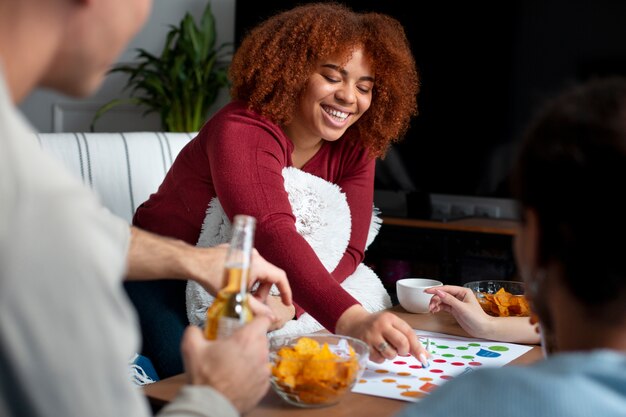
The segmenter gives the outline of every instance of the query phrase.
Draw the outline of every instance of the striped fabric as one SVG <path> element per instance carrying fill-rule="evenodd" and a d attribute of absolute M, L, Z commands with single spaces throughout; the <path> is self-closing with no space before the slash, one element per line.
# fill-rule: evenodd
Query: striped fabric
<path fill-rule="evenodd" d="M 142 132 L 130 132 L 126 133 L 41 133 L 37 135 L 42 147 L 63 162 L 69 170 L 78 176 L 100 196 L 102 203 L 114 213 L 130 222 L 137 206 L 148 198 L 150 194 L 156 191 L 173 161 L 184 145 L 194 137 L 196 133 Z"/>

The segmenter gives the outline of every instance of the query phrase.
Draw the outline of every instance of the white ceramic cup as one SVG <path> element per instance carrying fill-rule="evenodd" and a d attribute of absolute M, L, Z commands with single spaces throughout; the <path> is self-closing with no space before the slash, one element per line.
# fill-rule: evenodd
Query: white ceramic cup
<path fill-rule="evenodd" d="M 441 281 L 423 278 L 407 278 L 396 281 L 396 291 L 399 303 L 406 311 L 413 313 L 429 313 L 429 305 L 432 295 L 424 292 L 425 289 L 444 285 Z"/>

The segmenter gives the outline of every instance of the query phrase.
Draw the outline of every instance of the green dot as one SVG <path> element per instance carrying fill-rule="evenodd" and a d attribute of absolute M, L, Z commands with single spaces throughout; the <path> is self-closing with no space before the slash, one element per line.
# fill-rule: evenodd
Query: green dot
<path fill-rule="evenodd" d="M 453 357 L 456 355 L 451 354 L 447 353 L 449 354 L 444 354 L 440 356 L 451 358 L 449 357 Z"/>
<path fill-rule="evenodd" d="M 482 346 L 478 343 L 469 343 L 469 346 L 476 347 Z"/>
<path fill-rule="evenodd" d="M 489 349 L 497 352 L 501 352 L 508 351 L 509 349 L 508 347 L 496 345 L 494 346 L 490 346 Z"/>
<path fill-rule="evenodd" d="M 449 347 L 450 346 L 442 345 L 437 345 L 437 348 L 442 349 L 448 349 Z"/>
<path fill-rule="evenodd" d="M 460 356 L 464 359 L 466 359 L 470 360 L 475 358 L 474 356 L 470 355 L 462 355 L 464 356 Z"/>
<path fill-rule="evenodd" d="M 468 350 L 468 347 L 464 346 L 459 346 L 455 349 L 460 350 Z"/>

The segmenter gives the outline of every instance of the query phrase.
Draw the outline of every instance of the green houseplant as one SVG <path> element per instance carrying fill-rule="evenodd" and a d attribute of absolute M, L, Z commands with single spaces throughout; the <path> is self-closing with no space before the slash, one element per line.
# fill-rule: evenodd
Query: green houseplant
<path fill-rule="evenodd" d="M 160 56 L 156 56 L 141 48 L 137 49 L 137 62 L 130 65 L 118 65 L 111 68 L 110 73 L 119 72 L 128 74 L 129 78 L 123 90 L 130 90 L 130 97 L 111 100 L 99 108 L 92 119 L 91 130 L 94 130 L 95 122 L 105 113 L 114 107 L 124 103 L 129 103 L 147 108 L 143 115 L 155 112 L 159 113 L 163 130 L 175 132 L 194 132 L 199 130 L 206 119 L 209 109 L 216 99 L 221 88 L 228 86 L 227 72 L 228 68 L 227 60 L 232 52 L 232 43 L 224 43 L 216 47 L 216 38 L 215 19 L 208 1 L 198 26 L 188 12 L 178 26 L 170 25 L 165 44 Z"/>

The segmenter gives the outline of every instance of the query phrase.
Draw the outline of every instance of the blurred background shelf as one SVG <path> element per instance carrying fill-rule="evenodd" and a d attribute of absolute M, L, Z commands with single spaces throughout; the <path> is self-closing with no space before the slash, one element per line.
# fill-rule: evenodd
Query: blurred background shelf
<path fill-rule="evenodd" d="M 514 260 L 512 243 L 519 224 L 517 220 L 480 218 L 467 218 L 444 221 L 414 219 L 391 217 L 383 217 L 383 222 L 379 234 L 366 252 L 365 262 L 376 271 L 396 305 L 395 282 L 399 279 L 409 277 L 437 278 L 446 284 L 459 285 L 472 281 L 489 279 L 508 280 L 519 280 Z"/>

